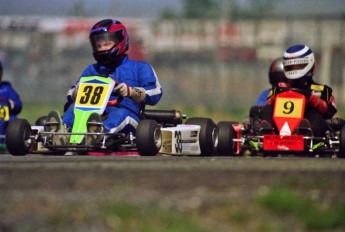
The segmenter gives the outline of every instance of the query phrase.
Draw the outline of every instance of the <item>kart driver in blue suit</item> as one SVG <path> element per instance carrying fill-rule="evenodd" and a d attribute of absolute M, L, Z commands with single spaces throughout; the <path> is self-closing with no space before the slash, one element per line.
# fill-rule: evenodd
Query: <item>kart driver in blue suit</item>
<path fill-rule="evenodd" d="M 0 135 L 4 136 L 5 135 L 7 126 L 9 122 L 10 121 L 16 118 L 19 113 L 21 112 L 22 108 L 22 102 L 19 95 L 16 91 L 8 81 L 2 81 L 3 69 L 2 63 L 0 61 Z M 5 143 L 5 142 L 4 138 L 0 138 L 0 146 Z"/>
<path fill-rule="evenodd" d="M 129 39 L 126 28 L 120 21 L 113 19 L 105 19 L 96 23 L 90 30 L 89 38 L 93 52 L 93 56 L 97 62 L 88 66 L 82 73 L 80 77 L 91 76 L 101 76 L 110 77 L 118 83 L 115 88 L 118 95 L 124 97 L 122 101 L 116 106 L 107 106 L 105 110 L 107 117 L 103 121 L 104 128 L 101 130 L 112 133 L 127 133 L 131 132 L 135 134 L 138 123 L 140 119 L 140 112 L 144 105 L 154 105 L 158 103 L 162 96 L 162 89 L 153 67 L 149 64 L 145 62 L 131 60 L 126 53 L 129 47 Z M 74 120 L 74 115 L 73 111 L 74 103 L 78 89 L 79 78 L 74 86 L 72 86 L 67 95 L 67 104 L 65 107 L 65 112 L 62 118 L 62 122 L 65 128 L 72 128 Z M 52 117 L 57 118 L 56 111 L 52 111 L 48 116 L 47 120 Z M 100 115 L 95 121 L 101 121 Z"/>

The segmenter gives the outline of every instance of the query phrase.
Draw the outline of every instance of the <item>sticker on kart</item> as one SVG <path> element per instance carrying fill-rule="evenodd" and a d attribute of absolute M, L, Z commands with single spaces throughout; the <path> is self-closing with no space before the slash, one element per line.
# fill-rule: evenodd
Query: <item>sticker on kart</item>
<path fill-rule="evenodd" d="M 200 126 L 196 125 L 179 125 L 174 128 L 161 128 L 162 138 L 162 146 L 159 153 L 169 154 L 173 154 L 177 155 L 180 154 L 199 155 L 201 151 L 200 152 L 199 140 Z"/>
<path fill-rule="evenodd" d="M 79 87 L 76 101 L 74 111 L 75 117 L 75 121 L 73 125 L 72 132 L 73 133 L 70 139 L 70 143 L 75 144 L 79 144 L 84 137 L 83 132 L 84 134 L 87 130 L 85 121 L 88 119 L 91 114 L 95 112 L 101 114 L 105 110 L 108 101 L 105 99 L 109 99 L 115 85 L 115 81 L 110 78 L 101 78 L 97 76 L 91 76 L 89 77 L 84 77 L 80 79 Z"/>
<path fill-rule="evenodd" d="M 0 120 L 3 121 L 9 121 L 10 117 L 9 111 L 9 107 L 5 105 L 1 106 L 0 107 Z"/>
<path fill-rule="evenodd" d="M 280 135 L 291 135 L 295 130 L 303 118 L 304 114 L 305 105 L 306 103 L 305 96 L 300 93 L 290 90 L 276 95 L 276 99 L 274 107 L 273 119 L 276 125 Z"/>
<path fill-rule="evenodd" d="M 267 151 L 303 151 L 304 149 L 304 137 L 301 135 L 291 135 L 287 136 L 277 135 L 264 135 L 263 140 L 263 149 Z"/>

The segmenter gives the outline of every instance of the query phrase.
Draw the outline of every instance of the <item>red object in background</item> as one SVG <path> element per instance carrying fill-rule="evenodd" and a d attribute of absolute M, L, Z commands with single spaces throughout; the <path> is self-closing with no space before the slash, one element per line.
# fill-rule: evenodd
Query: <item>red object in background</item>
<path fill-rule="evenodd" d="M 129 46 L 129 51 L 128 49 L 127 53 L 130 59 L 135 60 L 141 61 L 145 61 L 147 57 L 145 55 L 143 51 L 143 43 L 139 41 L 130 42 Z"/>
<path fill-rule="evenodd" d="M 89 20 L 81 19 L 70 19 L 66 21 L 64 27 L 62 31 L 63 34 L 67 36 L 73 36 L 77 34 L 82 33 L 88 34 L 89 33 L 91 28 L 92 28 L 93 22 Z"/>

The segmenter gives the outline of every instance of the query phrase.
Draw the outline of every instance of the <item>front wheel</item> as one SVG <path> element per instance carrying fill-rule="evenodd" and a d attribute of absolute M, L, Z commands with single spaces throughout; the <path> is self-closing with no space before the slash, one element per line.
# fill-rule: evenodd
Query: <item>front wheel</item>
<path fill-rule="evenodd" d="M 215 144 L 215 134 L 216 126 L 212 119 L 207 118 L 195 117 L 194 118 L 190 118 L 186 120 L 185 124 L 192 125 L 198 125 L 201 127 L 200 130 L 199 141 L 201 153 L 201 156 L 210 156 L 214 154 Z"/>
<path fill-rule="evenodd" d="M 160 128 L 157 122 L 154 120 L 146 119 L 148 120 L 141 120 L 138 125 L 136 133 L 136 144 L 138 151 L 141 156 L 152 156 L 156 155 L 159 151 L 161 147 L 162 143 L 162 137 Z"/>
<path fill-rule="evenodd" d="M 31 127 L 28 121 L 24 119 L 15 119 L 8 124 L 6 132 L 6 142 L 7 148 L 10 153 L 11 154 L 15 156 L 22 156 L 26 155 L 29 151 L 31 144 Z"/>
<path fill-rule="evenodd" d="M 223 121 L 222 121 L 217 124 L 217 138 L 218 138 L 216 146 L 218 154 L 218 155 L 223 156 L 228 156 L 228 155 L 232 156 L 234 155 L 235 147 L 235 142 L 234 144 L 233 140 L 235 137 L 235 132 L 231 122 Z"/>
<path fill-rule="evenodd" d="M 342 127 L 340 131 L 339 142 L 339 152 L 338 157 L 341 158 L 345 158 L 345 125 L 343 126 Z"/>

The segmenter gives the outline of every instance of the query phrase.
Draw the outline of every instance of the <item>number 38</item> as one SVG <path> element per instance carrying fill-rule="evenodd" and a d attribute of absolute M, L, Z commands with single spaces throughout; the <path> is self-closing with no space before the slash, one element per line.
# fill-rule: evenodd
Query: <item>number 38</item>
<path fill-rule="evenodd" d="M 95 88 L 92 86 L 85 86 L 83 90 L 84 96 L 81 96 L 80 100 L 80 104 L 85 104 L 89 103 L 93 105 L 98 104 L 101 98 L 101 94 L 103 93 L 104 87 L 100 86 L 95 87 Z"/>

